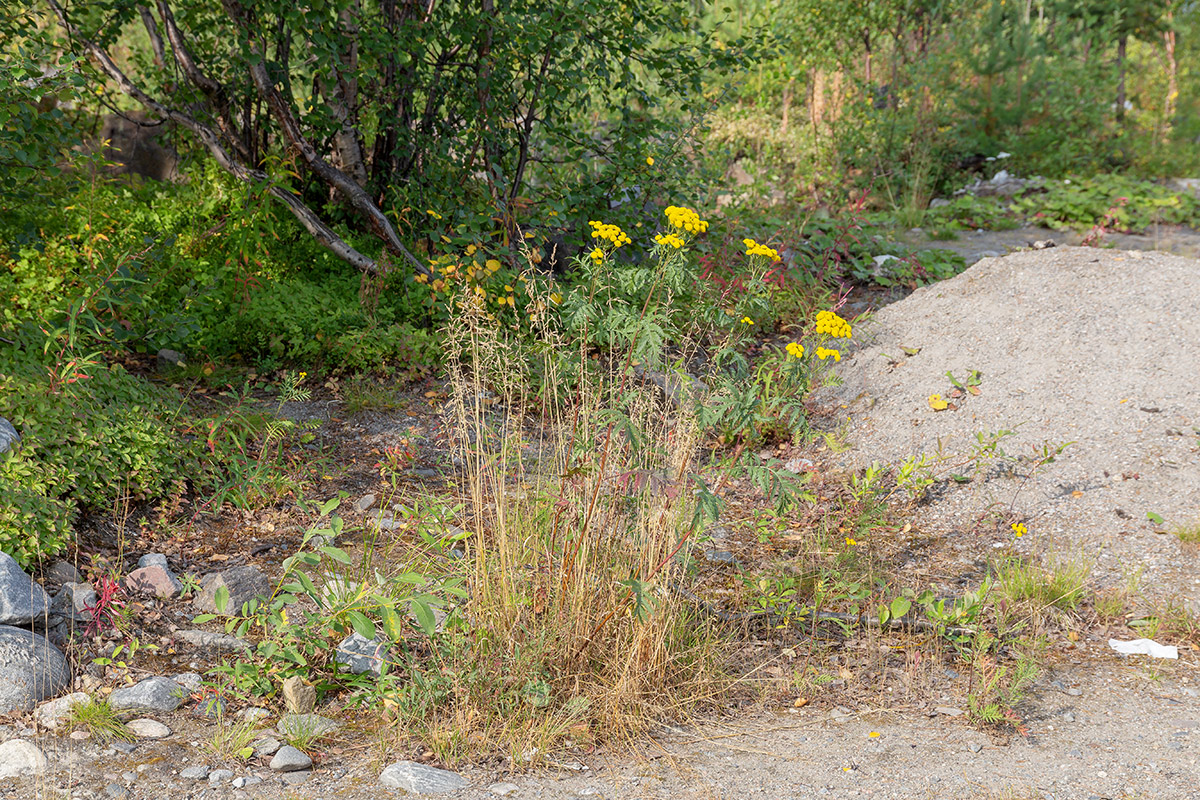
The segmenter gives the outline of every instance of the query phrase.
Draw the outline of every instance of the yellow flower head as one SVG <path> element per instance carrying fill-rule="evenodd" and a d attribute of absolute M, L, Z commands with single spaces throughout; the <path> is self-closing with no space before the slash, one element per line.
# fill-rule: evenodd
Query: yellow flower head
<path fill-rule="evenodd" d="M 659 245 L 665 247 L 670 247 L 675 249 L 679 249 L 685 246 L 685 240 L 674 234 L 659 234 L 654 237 L 654 241 Z"/>
<path fill-rule="evenodd" d="M 851 325 L 834 312 L 825 310 L 817 312 L 816 319 L 816 333 L 828 335 L 833 338 L 851 338 L 852 334 Z"/>
<path fill-rule="evenodd" d="M 654 158 L 651 156 L 647 156 L 645 160 L 647 165 L 649 166 L 653 166 L 654 164 Z"/>
<path fill-rule="evenodd" d="M 746 249 L 746 255 L 753 256 L 761 256 L 773 262 L 779 260 L 779 255 L 776 250 L 765 245 L 760 244 L 751 238 L 747 238 L 742 241 Z"/>
<path fill-rule="evenodd" d="M 803 346 L 797 342 L 791 342 L 786 345 L 786 351 L 792 358 L 799 359 L 804 356 L 805 350 Z"/>
<path fill-rule="evenodd" d="M 665 209 L 664 213 L 671 227 L 679 233 L 697 234 L 708 231 L 708 221 L 701 220 L 696 211 L 685 207 L 670 206 Z"/>
<path fill-rule="evenodd" d="M 845 540 L 846 545 L 851 546 L 855 546 L 859 543 L 856 540 L 850 537 L 846 537 Z"/>
<path fill-rule="evenodd" d="M 816 353 L 818 358 L 823 361 L 828 358 L 832 357 L 835 362 L 840 362 L 840 352 L 836 350 L 822 347 L 818 347 Z"/>
<path fill-rule="evenodd" d="M 299 380 L 303 380 L 306 379 L 308 373 L 303 371 L 302 370 L 299 374 Z"/>
<path fill-rule="evenodd" d="M 591 251 L 589 255 L 595 263 L 599 263 L 603 260 L 605 255 L 603 250 L 599 248 L 596 248 Z"/>
<path fill-rule="evenodd" d="M 625 244 L 630 243 L 631 239 L 625 234 L 619 226 L 608 224 L 593 220 L 588 223 L 593 229 L 592 238 L 597 239 L 601 239 L 610 242 L 614 248 L 618 248 Z"/>
<path fill-rule="evenodd" d="M 753 325 L 754 321 L 747 316 L 745 316 L 739 321 L 743 324 L 748 325 Z"/>
<path fill-rule="evenodd" d="M 1011 526 L 1013 533 L 1016 538 L 1020 538 L 1028 532 L 1027 527 L 1022 523 L 1013 523 Z"/>

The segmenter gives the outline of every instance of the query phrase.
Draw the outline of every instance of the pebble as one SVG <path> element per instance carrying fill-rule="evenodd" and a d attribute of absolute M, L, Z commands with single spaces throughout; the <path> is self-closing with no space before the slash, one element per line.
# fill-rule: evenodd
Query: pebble
<path fill-rule="evenodd" d="M 126 723 L 126 727 L 138 738 L 155 739 L 159 739 L 164 738 L 170 735 L 171 731 L 166 725 L 155 720 L 144 718 L 139 718 Z"/>
<path fill-rule="evenodd" d="M 297 785 L 305 782 L 311 775 L 311 771 L 296 771 L 282 774 L 282 781 L 287 784 L 292 785 Z"/>
<path fill-rule="evenodd" d="M 1072 687 L 1073 688 L 1068 688 L 1065 692 L 1066 695 L 1074 697 L 1078 697 L 1083 694 L 1082 690 L 1078 688 Z"/>
<path fill-rule="evenodd" d="M 488 787 L 488 791 L 492 794 L 503 797 L 519 791 L 519 787 L 513 783 L 503 782 L 493 784 Z"/>
<path fill-rule="evenodd" d="M 131 742 L 117 741 L 112 743 L 111 749 L 117 752 L 128 755 L 136 750 L 137 745 Z"/>
<path fill-rule="evenodd" d="M 281 743 L 275 738 L 268 736 L 264 736 L 257 739 L 250 745 L 258 756 L 270 756 L 275 754 L 281 748 Z"/>
<path fill-rule="evenodd" d="M 938 714 L 954 717 L 961 716 L 964 712 L 960 709 L 954 707 L 942 706 L 935 707 L 935 712 Z"/>
<path fill-rule="evenodd" d="M 270 768 L 277 772 L 292 772 L 310 769 L 312 765 L 311 758 L 295 747 L 288 745 L 278 749 L 270 763 Z"/>
<path fill-rule="evenodd" d="M 1062 719 L 1066 722 L 1070 723 L 1075 721 L 1075 715 L 1069 711 L 1062 714 Z"/>
<path fill-rule="evenodd" d="M 972 742 L 968 744 L 968 749 L 973 753 L 979 753 L 983 749 L 981 744 L 977 742 Z"/>
<path fill-rule="evenodd" d="M 207 779 L 210 786 L 217 786 L 232 780 L 234 773 L 230 770 L 222 769 L 212 771 L 208 774 Z"/>
<path fill-rule="evenodd" d="M 184 779 L 193 780 L 203 780 L 209 775 L 209 767 L 206 765 L 197 765 L 199 766 L 187 767 L 180 771 L 179 776 Z"/>
<path fill-rule="evenodd" d="M 118 783 L 113 782 L 105 786 L 105 792 L 108 797 L 116 799 L 116 798 L 128 797 L 128 790 L 123 786 Z"/>
<path fill-rule="evenodd" d="M 235 788 L 242 788 L 260 783 L 262 782 L 262 778 L 255 775 L 237 777 L 233 780 L 232 785 Z"/>
<path fill-rule="evenodd" d="M 272 714 L 265 708 L 250 706 L 238 712 L 238 716 L 243 719 L 252 722 L 267 718 Z"/>
<path fill-rule="evenodd" d="M 165 677 L 157 676 L 145 679 L 132 686 L 125 687 L 114 690 L 109 697 L 109 701 L 113 708 L 120 710 L 144 710 L 166 712 L 176 710 L 182 703 L 187 690 L 176 682 Z"/>

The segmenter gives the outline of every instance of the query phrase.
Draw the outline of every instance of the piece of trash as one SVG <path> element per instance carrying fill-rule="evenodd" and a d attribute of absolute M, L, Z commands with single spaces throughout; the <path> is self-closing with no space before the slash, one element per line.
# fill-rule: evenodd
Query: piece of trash
<path fill-rule="evenodd" d="M 1176 646 L 1161 645 L 1153 640 L 1143 638 L 1126 642 L 1110 639 L 1108 643 L 1111 648 L 1119 653 L 1127 655 L 1142 654 L 1157 658 L 1178 659 L 1178 651 Z"/>

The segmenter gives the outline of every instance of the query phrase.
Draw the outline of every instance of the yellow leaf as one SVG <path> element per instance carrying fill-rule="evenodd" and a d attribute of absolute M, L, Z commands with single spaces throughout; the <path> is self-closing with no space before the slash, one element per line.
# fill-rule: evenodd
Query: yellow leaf
<path fill-rule="evenodd" d="M 936 411 L 942 411 L 948 408 L 949 403 L 941 398 L 940 394 L 934 394 L 929 396 L 928 403 L 932 410 Z"/>

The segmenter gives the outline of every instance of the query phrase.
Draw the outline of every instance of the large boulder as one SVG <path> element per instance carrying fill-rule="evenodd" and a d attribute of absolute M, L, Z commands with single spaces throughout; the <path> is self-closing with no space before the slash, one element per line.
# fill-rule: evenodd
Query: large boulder
<path fill-rule="evenodd" d="M 30 710 L 38 703 L 61 692 L 69 686 L 72 677 L 70 667 L 62 652 L 44 637 L 31 631 L 0 624 L 0 714 L 16 710 Z"/>
<path fill-rule="evenodd" d="M 50 612 L 51 602 L 49 597 L 40 585 L 36 584 L 21 568 L 14 558 L 6 553 L 0 553 L 0 625 L 10 625 L 21 626 L 28 625 L 37 620 L 44 620 Z"/>
<path fill-rule="evenodd" d="M 181 705 L 189 693 L 184 687 L 175 681 L 161 676 L 154 676 L 143 680 L 134 685 L 117 689 L 110 694 L 109 701 L 112 707 L 119 710 L 155 711 L 164 712 L 173 711 Z"/>
<path fill-rule="evenodd" d="M 382 771 L 379 780 L 383 785 L 418 794 L 428 794 L 452 792 L 469 786 L 471 782 L 459 774 L 410 761 L 400 761 L 390 765 Z"/>

